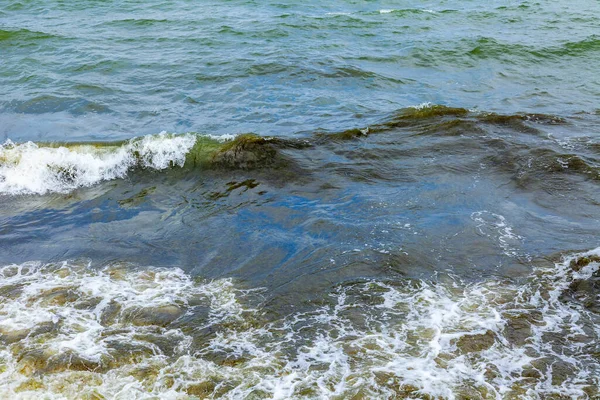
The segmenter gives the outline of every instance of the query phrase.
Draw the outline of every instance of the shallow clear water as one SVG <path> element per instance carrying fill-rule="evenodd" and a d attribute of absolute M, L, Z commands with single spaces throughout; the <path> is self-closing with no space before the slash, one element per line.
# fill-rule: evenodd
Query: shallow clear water
<path fill-rule="evenodd" d="M 597 2 L 310 2 L 72 1 L 7 1 L 0 6 L 0 255 L 0 398 L 178 399 L 197 398 L 398 398 L 491 399 L 598 398 L 600 373 L 599 126 L 600 9 Z"/>

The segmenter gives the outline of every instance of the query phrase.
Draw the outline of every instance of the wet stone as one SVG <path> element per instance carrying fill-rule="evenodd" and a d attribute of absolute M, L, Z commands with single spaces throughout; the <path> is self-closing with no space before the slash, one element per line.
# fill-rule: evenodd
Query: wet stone
<path fill-rule="evenodd" d="M 421 388 L 410 384 L 402 383 L 402 378 L 390 372 L 383 372 L 377 371 L 374 375 L 378 387 L 387 388 L 393 391 L 396 397 L 400 399 L 408 398 L 419 399 L 434 399 L 430 395 L 420 393 Z"/>
<path fill-rule="evenodd" d="M 141 365 L 143 366 L 138 367 L 134 369 L 130 372 L 130 376 L 139 381 L 150 382 L 155 382 L 159 373 L 158 369 L 148 366 Z"/>
<path fill-rule="evenodd" d="M 57 330 L 59 325 L 58 323 L 50 322 L 52 321 L 48 321 L 39 324 L 32 329 L 30 335 L 28 336 L 32 337 L 53 332 Z"/>
<path fill-rule="evenodd" d="M 219 166 L 240 169 L 249 169 L 272 166 L 276 162 L 277 156 L 277 152 L 273 144 L 266 139 L 259 136 L 247 134 L 249 135 L 241 135 L 237 137 L 232 141 L 225 144 L 213 157 L 213 163 Z"/>
<path fill-rule="evenodd" d="M 121 281 L 126 279 L 127 275 L 127 269 L 123 267 L 113 267 L 115 268 L 111 268 L 108 272 L 108 274 L 112 280 L 116 280 Z"/>
<path fill-rule="evenodd" d="M 560 360 L 552 363 L 552 384 L 558 386 L 562 385 L 571 375 L 575 368 L 573 365 Z"/>
<path fill-rule="evenodd" d="M 590 399 L 598 398 L 600 395 L 600 389 L 598 386 L 594 386 L 590 385 L 591 386 L 585 386 L 582 390 L 588 395 Z"/>
<path fill-rule="evenodd" d="M 84 393 L 81 398 L 81 400 L 104 400 L 107 398 L 105 397 L 99 393 L 95 392 L 91 392 L 93 393 Z"/>
<path fill-rule="evenodd" d="M 570 266 L 573 270 L 578 272 L 579 271 L 593 262 L 600 262 L 600 256 L 595 255 L 591 255 L 589 256 L 580 257 L 576 259 L 575 259 L 570 262 Z"/>
<path fill-rule="evenodd" d="M 48 358 L 52 355 L 47 353 L 42 350 L 31 350 L 27 351 L 19 358 L 17 370 L 22 374 L 26 376 L 29 376 L 33 374 L 46 368 L 48 362 Z"/>
<path fill-rule="evenodd" d="M 134 335 L 133 340 L 147 342 L 149 347 L 143 351 L 150 351 L 150 347 L 158 348 L 162 354 L 169 355 L 173 355 L 175 352 L 177 347 L 180 343 L 179 340 L 173 340 L 173 338 L 164 335 L 159 332 L 154 333 L 156 334 L 138 334 Z"/>
<path fill-rule="evenodd" d="M 374 373 L 376 382 L 380 386 L 387 386 L 394 383 L 397 379 L 397 377 L 395 374 L 388 372 L 379 371 Z"/>
<path fill-rule="evenodd" d="M 66 371 L 94 371 L 99 372 L 103 370 L 103 364 L 99 361 L 89 360 L 74 353 L 68 352 L 53 357 L 48 360 L 47 367 L 45 368 L 46 372 L 56 373 Z"/>
<path fill-rule="evenodd" d="M 7 285 L 0 288 L 0 297 L 3 297 L 9 299 L 14 299 L 19 298 L 25 285 L 26 284 L 15 284 L 11 285 Z"/>
<path fill-rule="evenodd" d="M 26 337 L 30 334 L 31 330 L 27 328 L 25 329 L 10 330 L 2 327 L 0 327 L 0 342 L 8 345 L 20 341 Z"/>
<path fill-rule="evenodd" d="M 40 296 L 43 305 L 53 305 L 62 306 L 68 303 L 72 303 L 76 301 L 80 298 L 80 294 L 76 291 L 70 288 L 53 288 L 53 289 L 43 292 Z"/>
<path fill-rule="evenodd" d="M 373 398 L 374 397 L 363 388 L 360 388 L 351 398 L 350 396 L 350 400 L 369 400 Z M 306 395 L 310 397 L 310 393 Z M 313 396 L 311 397 L 314 397 L 314 393 Z"/>
<path fill-rule="evenodd" d="M 203 358 L 208 361 L 210 361 L 218 365 L 228 367 L 235 367 L 248 361 L 248 359 L 244 357 L 233 354 L 229 354 L 220 352 L 212 352 L 204 355 Z M 313 366 L 311 364 L 311 371 Z M 315 368 L 319 368 L 316 365 Z"/>
<path fill-rule="evenodd" d="M 542 377 L 542 373 L 536 369 L 532 366 L 525 366 L 521 374 L 522 377 L 526 378 L 530 378 L 539 379 Z"/>
<path fill-rule="evenodd" d="M 100 318 L 100 323 L 104 326 L 111 325 L 115 323 L 118 317 L 121 310 L 121 305 L 113 301 L 111 301 L 102 311 Z"/>
<path fill-rule="evenodd" d="M 527 342 L 532 335 L 531 324 L 526 315 L 519 315 L 517 316 L 505 316 L 506 324 L 504 331 L 504 334 L 507 340 L 513 345 L 522 346 L 527 343 Z"/>
<path fill-rule="evenodd" d="M 20 384 L 15 388 L 15 392 L 34 391 L 44 389 L 44 385 L 41 381 L 37 379 L 31 378 L 32 379 L 28 379 Z"/>
<path fill-rule="evenodd" d="M 593 276 L 586 280 L 577 280 L 571 283 L 567 292 L 561 297 L 563 301 L 575 300 L 580 303 L 589 310 L 600 315 L 600 278 L 597 273 Z"/>
<path fill-rule="evenodd" d="M 213 393 L 216 386 L 215 382 L 209 381 L 202 382 L 189 385 L 186 389 L 186 394 L 193 396 L 197 396 L 201 398 L 204 398 L 208 396 Z"/>
<path fill-rule="evenodd" d="M 531 367 L 537 370 L 541 375 L 546 376 L 551 367 L 552 373 L 552 384 L 558 386 L 564 383 L 572 374 L 576 369 L 573 365 L 562 360 L 552 359 L 546 357 L 531 361 Z"/>
<path fill-rule="evenodd" d="M 102 385 L 102 376 L 96 373 L 85 371 L 70 371 L 69 373 L 63 374 L 57 379 L 52 380 L 48 385 L 52 391 L 63 393 L 68 392 L 72 393 L 75 392 L 78 400 L 81 399 L 92 399 L 96 400 L 105 398 L 92 388 Z"/>
<path fill-rule="evenodd" d="M 178 318 L 183 314 L 183 310 L 177 306 L 171 305 L 164 305 L 166 306 L 154 307 L 149 307 L 143 308 L 127 313 L 127 320 L 137 326 L 146 326 L 150 325 L 163 326 L 167 326 Z"/>
<path fill-rule="evenodd" d="M 488 398 L 488 392 L 485 387 L 474 387 L 464 386 L 456 389 L 456 394 L 455 392 L 456 399 L 461 400 L 465 400 L 478 399 L 482 398 L 484 399 Z"/>
<path fill-rule="evenodd" d="M 98 297 L 94 297 L 94 298 L 79 299 L 74 306 L 74 308 L 82 310 L 91 310 L 95 308 L 102 300 L 102 299 Z"/>
<path fill-rule="evenodd" d="M 148 346 L 143 346 L 138 344 L 128 343 L 127 341 L 119 340 L 115 340 L 113 341 L 107 341 L 107 345 L 110 353 L 109 363 L 112 368 L 116 368 L 125 365 L 138 363 L 147 358 L 152 357 L 155 353 L 153 349 Z"/>
<path fill-rule="evenodd" d="M 9 266 L 2 269 L 2 274 L 3 272 L 4 277 L 9 278 L 16 276 L 19 272 L 19 270 L 17 266 Z"/>
<path fill-rule="evenodd" d="M 459 350 L 464 353 L 484 351 L 492 347 L 495 342 L 495 336 L 492 331 L 488 330 L 485 334 L 473 335 L 465 335 L 458 339 L 456 344 Z"/>
<path fill-rule="evenodd" d="M 485 369 L 484 375 L 487 380 L 491 381 L 495 379 L 501 375 L 500 372 L 496 366 L 492 364 L 488 364 Z"/>
<path fill-rule="evenodd" d="M 70 275 L 72 271 L 68 268 L 62 268 L 56 271 L 55 270 L 55 275 L 56 275 L 61 278 L 65 278 L 69 276 Z"/>
<path fill-rule="evenodd" d="M 544 332 L 542 335 L 542 339 L 544 343 L 551 345 L 554 351 L 562 351 L 567 352 L 569 351 L 568 346 L 566 349 L 565 347 L 572 339 L 566 336 L 564 332 Z"/>
<path fill-rule="evenodd" d="M 503 398 L 509 400 L 521 400 L 525 398 L 527 393 L 527 388 L 520 382 L 519 382 L 512 385 L 509 391 L 505 394 Z"/>

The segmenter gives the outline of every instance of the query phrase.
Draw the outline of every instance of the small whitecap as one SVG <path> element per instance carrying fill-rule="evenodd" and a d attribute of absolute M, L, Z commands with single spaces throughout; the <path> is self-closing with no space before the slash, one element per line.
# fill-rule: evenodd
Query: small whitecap
<path fill-rule="evenodd" d="M 67 146 L 50 146 L 27 142 L 18 145 L 9 140 L 0 146 L 0 193 L 13 195 L 22 194 L 43 194 L 52 192 L 67 193 L 77 188 L 91 186 L 103 181 L 124 178 L 132 167 L 140 167 L 157 170 L 161 170 L 174 166 L 183 167 L 187 154 L 196 142 L 198 136 L 194 134 L 172 135 L 162 131 L 160 134 L 134 138 L 122 144 L 111 145 L 75 144 Z M 206 136 L 219 141 L 227 141 L 233 139 L 234 135 Z"/>

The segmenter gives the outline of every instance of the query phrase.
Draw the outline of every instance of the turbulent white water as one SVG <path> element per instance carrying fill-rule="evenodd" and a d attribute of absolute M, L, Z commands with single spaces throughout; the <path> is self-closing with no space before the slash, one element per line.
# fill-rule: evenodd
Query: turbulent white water
<path fill-rule="evenodd" d="M 444 276 L 436 283 L 421 281 L 398 284 L 370 282 L 341 287 L 330 295 L 330 304 L 276 321 L 265 321 L 254 291 L 239 290 L 230 279 L 207 282 L 195 281 L 178 269 L 135 268 L 127 265 L 111 265 L 99 270 L 77 263 L 9 265 L 0 269 L 0 398 L 50 398 L 173 399 L 196 397 L 253 398 L 447 398 L 543 398 L 551 394 L 580 399 L 599 395 L 600 360 L 594 347 L 600 337 L 600 317 L 576 300 L 563 298 L 577 282 L 585 282 L 599 273 L 600 248 L 590 252 L 569 256 L 559 263 L 536 268 L 524 283 L 491 280 L 469 284 Z"/>
<path fill-rule="evenodd" d="M 152 135 L 132 139 L 120 145 L 111 145 L 96 146 L 88 144 L 54 147 L 45 146 L 30 142 L 16 144 L 9 140 L 0 146 L 0 194 L 43 194 L 51 192 L 65 193 L 80 187 L 91 186 L 100 182 L 125 177 L 130 169 L 136 167 L 162 170 L 172 166 L 183 166 L 187 155 L 199 136 L 194 134 L 172 135 L 163 132 L 156 135 Z M 210 136 L 211 139 L 222 141 L 233 139 L 232 134 L 223 136 Z"/>

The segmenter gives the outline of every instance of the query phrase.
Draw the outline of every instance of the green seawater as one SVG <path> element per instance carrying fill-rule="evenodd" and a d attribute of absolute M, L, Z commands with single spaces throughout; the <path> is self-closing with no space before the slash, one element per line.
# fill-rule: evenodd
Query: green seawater
<path fill-rule="evenodd" d="M 5 0 L 0 10 L 0 88 L 0 135 L 13 140 L 74 140 L 121 139 L 164 131 L 172 132 L 198 131 L 217 134 L 253 132 L 264 135 L 286 136 L 320 128 L 337 131 L 356 125 L 365 126 L 398 109 L 427 102 L 500 113 L 533 112 L 566 115 L 597 110 L 600 87 L 596 66 L 600 61 L 600 7 L 596 1 L 524 1 L 362 2 L 146 1 L 43 1 Z"/>
<path fill-rule="evenodd" d="M 0 0 L 0 399 L 532 399 L 600 399 L 600 57 L 600 3 L 596 1 L 374 1 Z"/>

